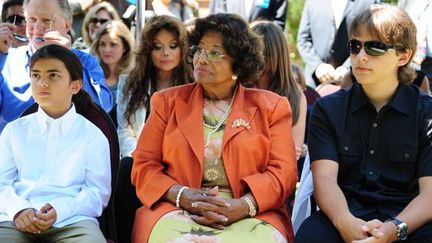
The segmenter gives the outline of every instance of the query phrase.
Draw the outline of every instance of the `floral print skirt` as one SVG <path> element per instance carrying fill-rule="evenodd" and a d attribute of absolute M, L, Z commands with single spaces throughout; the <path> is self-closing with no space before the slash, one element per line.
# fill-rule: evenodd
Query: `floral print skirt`
<path fill-rule="evenodd" d="M 254 218 L 246 218 L 239 221 L 228 226 L 226 226 L 224 230 L 220 230 L 198 224 L 191 219 L 189 213 L 183 210 L 176 210 L 168 213 L 160 218 L 153 228 L 149 238 L 149 242 L 154 243 L 159 243 L 163 242 L 172 243 L 187 243 L 185 242 L 202 243 L 244 242 L 251 243 L 273 242 L 280 243 L 285 243 L 287 242 L 283 235 L 274 227 L 270 224 L 264 221 Z"/>

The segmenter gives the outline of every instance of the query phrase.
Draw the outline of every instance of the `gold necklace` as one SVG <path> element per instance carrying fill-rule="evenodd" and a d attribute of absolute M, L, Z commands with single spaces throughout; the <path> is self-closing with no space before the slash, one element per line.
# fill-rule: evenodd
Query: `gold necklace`
<path fill-rule="evenodd" d="M 206 144 L 205 142 L 204 148 L 205 148 L 209 145 L 210 141 L 210 137 L 218 130 L 227 119 L 230 113 L 233 103 L 237 90 L 238 85 L 237 87 L 236 85 L 231 101 L 227 110 L 222 116 L 218 123 L 214 126 L 210 125 L 205 123 L 205 120 L 203 123 L 204 127 L 206 127 L 211 129 L 213 130 L 209 132 L 206 139 Z"/>

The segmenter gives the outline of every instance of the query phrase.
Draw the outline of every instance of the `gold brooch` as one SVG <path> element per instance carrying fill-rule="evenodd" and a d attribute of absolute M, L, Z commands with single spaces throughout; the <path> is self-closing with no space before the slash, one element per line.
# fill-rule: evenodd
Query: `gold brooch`
<path fill-rule="evenodd" d="M 242 126 L 248 129 L 250 129 L 250 126 L 248 122 L 240 118 L 239 118 L 235 120 L 234 120 L 233 124 L 230 126 L 233 128 L 237 128 Z"/>

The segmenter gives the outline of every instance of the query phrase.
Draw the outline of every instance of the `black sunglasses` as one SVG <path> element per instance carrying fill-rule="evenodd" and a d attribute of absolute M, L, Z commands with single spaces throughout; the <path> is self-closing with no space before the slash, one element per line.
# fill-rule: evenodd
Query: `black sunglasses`
<path fill-rule="evenodd" d="M 91 18 L 90 22 L 94 24 L 100 23 L 101 25 L 109 21 L 109 19 L 105 19 L 93 17 L 94 18 Z"/>
<path fill-rule="evenodd" d="M 25 17 L 18 15 L 12 15 L 7 17 L 7 22 L 13 24 L 17 25 L 21 25 L 21 24 L 26 22 Z"/>
<path fill-rule="evenodd" d="M 403 50 L 404 48 L 400 46 L 394 46 L 388 45 L 379 41 L 373 41 L 359 42 L 361 41 L 355 39 L 351 39 L 349 42 L 349 50 L 351 54 L 358 54 L 361 50 L 363 46 L 365 51 L 368 55 L 373 56 L 379 56 L 383 55 L 390 49 Z"/>

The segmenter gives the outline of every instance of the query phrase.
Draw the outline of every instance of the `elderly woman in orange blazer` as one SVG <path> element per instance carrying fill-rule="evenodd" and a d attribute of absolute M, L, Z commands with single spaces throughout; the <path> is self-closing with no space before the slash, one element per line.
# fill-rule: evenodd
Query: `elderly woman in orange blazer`
<path fill-rule="evenodd" d="M 286 198 L 294 191 L 296 180 L 296 157 L 291 132 L 291 110 L 287 99 L 268 91 L 248 88 L 258 77 L 264 66 L 261 40 L 249 30 L 247 23 L 240 16 L 229 14 L 216 14 L 198 20 L 190 39 L 192 45 L 190 55 L 193 64 L 196 83 L 170 88 L 153 94 L 151 104 L 152 110 L 140 136 L 137 147 L 133 154 L 132 180 L 143 206 L 137 210 L 132 237 L 134 242 L 240 242 L 293 242 L 292 228 L 285 202 Z"/>

